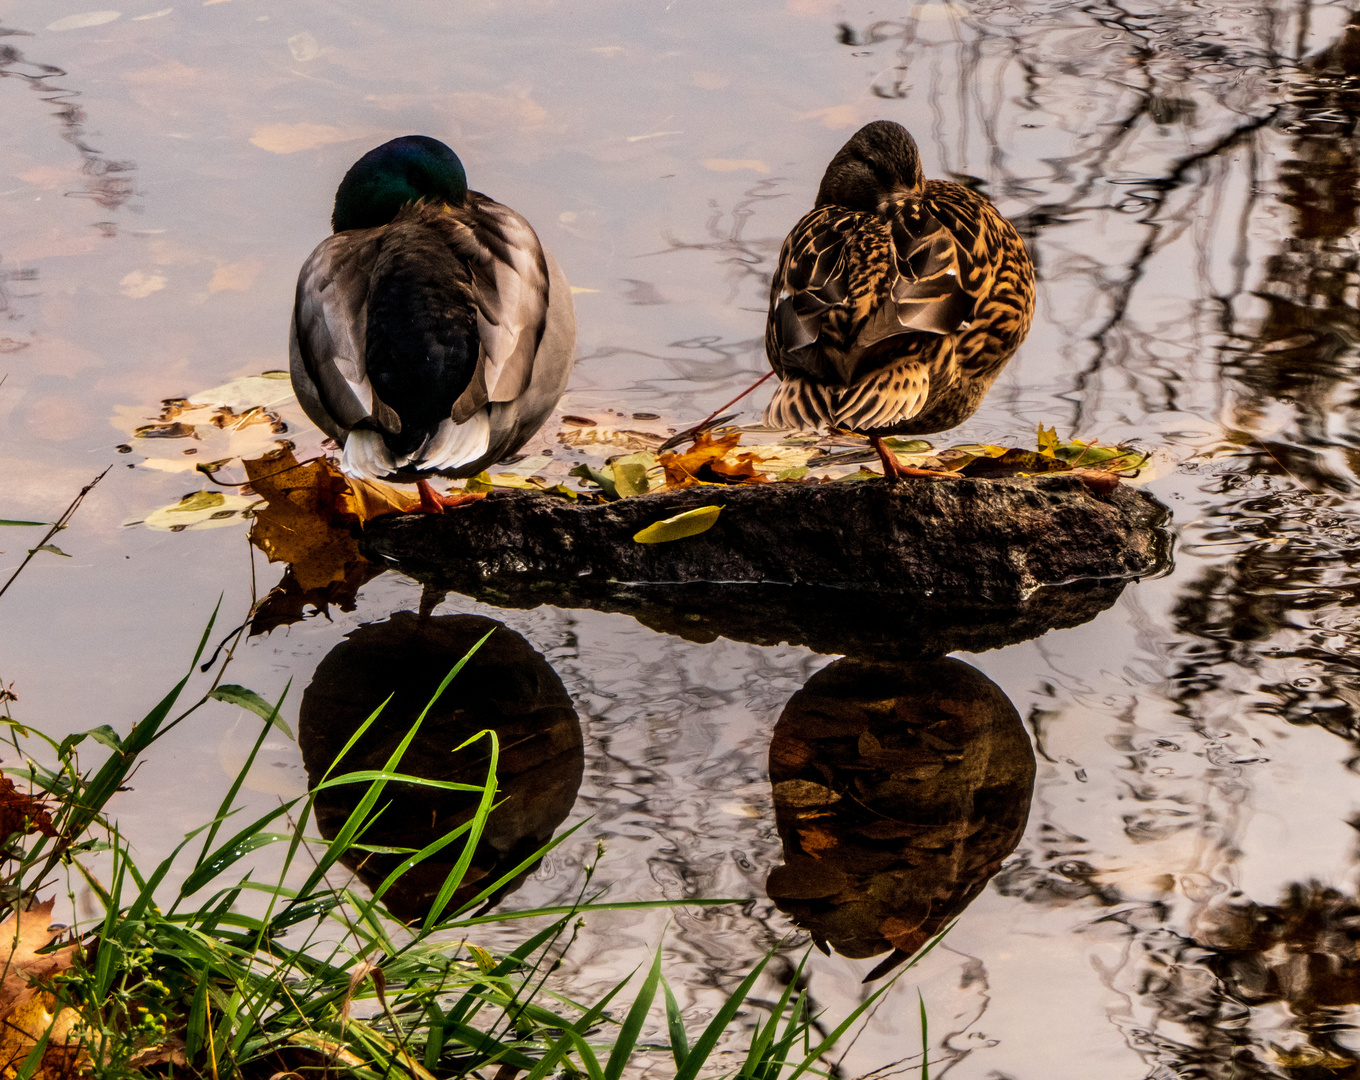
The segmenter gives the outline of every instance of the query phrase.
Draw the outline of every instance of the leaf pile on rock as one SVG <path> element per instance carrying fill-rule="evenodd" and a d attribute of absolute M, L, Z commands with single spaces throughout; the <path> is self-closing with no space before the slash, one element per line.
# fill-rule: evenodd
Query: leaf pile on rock
<path fill-rule="evenodd" d="M 609 500 L 703 484 L 722 485 L 801 481 L 806 482 L 856 481 L 880 477 L 881 473 L 864 466 L 877 460 L 865 437 L 841 431 L 825 436 L 793 435 L 777 443 L 741 445 L 744 436 L 765 433 L 766 429 L 728 428 L 698 433 L 688 451 L 669 453 L 642 450 L 610 458 L 601 466 L 583 462 L 570 472 Z M 988 479 L 1073 471 L 1098 490 L 1109 490 L 1122 478 L 1134 478 L 1148 461 L 1148 453 L 1129 446 L 1106 446 L 1077 439 L 1062 444 L 1054 429 L 1040 426 L 1037 450 L 970 444 L 937 450 L 925 440 L 892 438 L 884 440 L 903 466 L 938 472 L 942 478 L 957 476 Z"/>

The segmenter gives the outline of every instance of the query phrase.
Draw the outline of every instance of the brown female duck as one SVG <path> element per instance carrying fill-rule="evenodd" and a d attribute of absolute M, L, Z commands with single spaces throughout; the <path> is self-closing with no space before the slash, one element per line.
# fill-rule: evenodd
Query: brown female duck
<path fill-rule="evenodd" d="M 1029 331 L 1034 309 L 1033 267 L 1020 236 L 985 197 L 957 183 L 924 179 L 916 144 L 903 126 L 878 120 L 859 130 L 832 159 L 823 177 L 814 209 L 800 220 L 786 239 L 772 286 L 766 341 L 767 356 L 782 382 L 765 412 L 766 424 L 781 428 L 815 429 L 824 425 L 867 433 L 883 461 L 885 476 L 909 475 L 881 440 L 885 435 L 934 433 L 956 426 L 975 412 L 994 380 Z"/>

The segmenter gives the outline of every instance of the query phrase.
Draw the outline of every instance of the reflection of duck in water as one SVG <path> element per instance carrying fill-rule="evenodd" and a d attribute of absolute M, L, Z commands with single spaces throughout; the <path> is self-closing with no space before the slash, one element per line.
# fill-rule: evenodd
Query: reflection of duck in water
<path fill-rule="evenodd" d="M 955 659 L 885 663 L 846 658 L 825 667 L 790 699 L 774 730 L 769 754 L 777 825 L 786 861 L 767 880 L 768 895 L 825 949 L 828 944 L 855 959 L 894 950 L 867 978 L 877 978 L 908 958 L 974 899 L 1022 837 L 1036 773 L 1033 751 L 1019 715 L 999 688 L 973 667 Z"/>
<path fill-rule="evenodd" d="M 570 287 L 528 222 L 512 210 L 468 188 L 463 166 L 451 149 L 433 138 L 407 135 L 372 150 L 351 167 L 337 190 L 333 218 L 334 235 L 320 244 L 302 268 L 298 282 L 291 345 L 291 375 L 298 399 L 310 418 L 343 447 L 342 468 L 351 477 L 417 480 L 432 473 L 468 477 L 516 450 L 538 430 L 564 391 L 573 361 L 575 326 Z"/>
<path fill-rule="evenodd" d="M 876 121 L 859 130 L 832 159 L 821 182 L 814 208 L 798 222 L 784 244 L 772 285 L 766 340 L 767 355 L 781 382 L 764 415 L 773 427 L 813 429 L 829 424 L 869 434 L 889 476 L 905 473 L 880 437 L 892 434 L 928 434 L 954 427 L 970 416 L 1028 332 L 1034 309 L 1033 267 L 1020 236 L 986 198 L 959 184 L 924 178 L 916 144 L 904 127 L 889 121 Z"/>
<path fill-rule="evenodd" d="M 425 778 L 481 785 L 485 781 L 490 747 L 484 738 L 454 754 L 453 749 L 482 729 L 494 730 L 499 738 L 498 801 L 452 908 L 471 897 L 545 844 L 570 811 L 582 780 L 584 761 L 581 729 L 570 698 L 552 667 L 520 636 L 494 620 L 466 614 L 426 618 L 398 611 L 387 622 L 359 627 L 323 659 L 303 697 L 298 735 L 310 784 L 316 784 L 363 721 L 392 693 L 380 718 L 338 764 L 332 773 L 381 768 L 454 664 L 489 631 L 493 631 L 433 707 L 396 770 Z M 366 846 L 421 848 L 472 818 L 479 794 L 392 783 L 382 795 L 387 806 L 361 838 Z M 389 908 L 401 918 L 416 919 L 426 911 L 463 848 L 459 840 L 407 872 L 384 897 Z M 367 788 L 365 783 L 327 789 L 317 797 L 316 818 L 322 834 L 333 838 Z M 378 883 L 397 865 L 400 856 L 355 850 L 345 860 L 370 886 Z M 504 887 L 494 900 L 520 885 L 529 868 Z"/>

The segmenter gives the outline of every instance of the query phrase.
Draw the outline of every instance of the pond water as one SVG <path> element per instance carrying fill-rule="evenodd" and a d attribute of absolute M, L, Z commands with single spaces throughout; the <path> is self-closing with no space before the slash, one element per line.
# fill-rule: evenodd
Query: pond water
<path fill-rule="evenodd" d="M 1360 38 L 1344 5 L 1282 0 L 1146 3 L 621 0 L 366 4 L 304 0 L 162 0 L 96 13 L 64 0 L 0 0 L 0 516 L 51 521 L 97 472 L 114 465 L 57 541 L 70 558 L 41 554 L 0 601 L 0 670 L 15 718 L 57 734 L 109 722 L 122 730 L 180 676 L 218 596 L 227 628 L 279 577 L 248 548 L 244 522 L 172 533 L 129 524 L 203 486 L 171 449 L 125 454 L 129 417 L 155 417 L 161 401 L 283 367 L 296 268 L 326 231 L 334 184 L 361 151 L 414 131 L 447 140 L 466 162 L 471 184 L 528 216 L 578 289 L 579 359 L 559 413 L 630 427 L 633 412 L 659 413 L 656 430 L 697 421 L 762 373 L 765 294 L 781 240 L 811 202 L 825 162 L 862 122 L 889 117 L 914 131 L 929 176 L 971 178 L 1024 230 L 1036 258 L 1040 300 L 1034 330 L 976 415 L 948 439 L 1027 445 L 1040 422 L 1068 435 L 1152 446 L 1161 464 L 1143 486 L 1174 511 L 1175 570 L 1127 589 L 1092 621 L 944 667 L 864 669 L 802 647 L 683 640 L 621 615 L 552 607 L 506 611 L 451 593 L 437 613 L 495 618 L 543 655 L 581 719 L 582 744 L 562 750 L 560 803 L 534 829 L 586 822 L 505 901 L 527 907 L 572 898 L 600 838 L 610 899 L 737 897 L 741 907 L 593 915 L 558 975 L 577 997 L 592 998 L 642 961 L 664 934 L 667 971 L 697 1019 L 773 944 L 794 964 L 810 939 L 765 891 L 798 819 L 776 809 L 770 781 L 795 780 L 787 747 L 830 737 L 805 723 L 811 695 L 924 709 L 947 683 L 990 744 L 946 758 L 976 805 L 937 804 L 976 844 L 947 867 L 939 837 L 905 845 L 892 874 L 928 877 L 895 907 L 902 934 L 938 897 L 973 898 L 944 942 L 882 1001 L 840 1063 L 845 1076 L 914 1075 L 920 1064 L 918 988 L 930 1014 L 931 1075 L 964 1078 L 1360 1077 L 1360 819 L 1359 509 L 1360 257 L 1354 238 L 1360 206 Z M 161 746 L 117 804 L 118 821 L 149 862 L 213 813 L 255 730 L 224 703 Z M 247 639 L 230 677 L 272 699 L 292 685 L 283 714 L 296 731 L 301 690 L 346 635 L 420 606 L 420 586 L 391 572 L 363 584 L 352 606 Z M 864 998 L 874 960 L 811 953 L 810 989 L 833 1017 Z M 251 775 L 248 797 L 262 807 L 306 788 L 305 750 L 279 736 Z M 30 532 L 5 529 L 0 576 L 17 566 Z M 558 416 L 535 446 L 561 449 Z M 299 455 L 320 437 L 294 426 Z"/>

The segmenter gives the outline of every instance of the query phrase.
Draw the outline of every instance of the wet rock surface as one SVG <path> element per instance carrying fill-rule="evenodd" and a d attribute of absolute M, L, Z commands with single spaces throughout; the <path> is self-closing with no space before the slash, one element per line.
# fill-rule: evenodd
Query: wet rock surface
<path fill-rule="evenodd" d="M 1079 625 L 1111 605 L 1127 581 L 1162 571 L 1170 561 L 1165 508 L 1125 484 L 1101 496 L 1074 477 L 1046 476 L 1020 479 L 796 484 L 691 488 L 590 506 L 533 494 L 499 493 L 441 516 L 407 515 L 375 520 L 360 539 L 365 555 L 420 580 L 435 596 L 451 590 L 505 607 L 568 606 L 626 613 L 657 630 L 700 642 L 720 636 L 764 645 L 785 641 L 825 652 L 921 658 L 960 649 L 978 651 L 1023 641 L 1053 628 Z M 724 507 L 714 526 L 703 534 L 660 544 L 637 544 L 632 535 L 658 520 L 708 504 Z"/>

